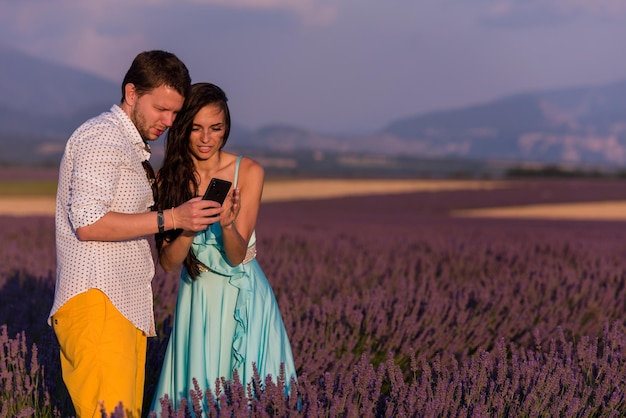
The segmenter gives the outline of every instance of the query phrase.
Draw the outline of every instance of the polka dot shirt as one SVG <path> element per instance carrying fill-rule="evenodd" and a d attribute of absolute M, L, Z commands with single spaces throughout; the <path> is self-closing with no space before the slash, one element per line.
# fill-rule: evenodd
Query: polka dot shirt
<path fill-rule="evenodd" d="M 151 283 L 155 270 L 150 245 L 146 237 L 116 242 L 90 241 L 80 241 L 76 234 L 76 229 L 92 224 L 109 212 L 132 213 L 146 213 L 153 202 L 151 187 L 142 164 L 150 155 L 134 124 L 119 106 L 114 105 L 111 110 L 89 120 L 79 127 L 68 140 L 60 166 L 55 215 L 56 231 L 57 269 L 55 297 L 50 317 L 72 297 L 95 287 L 105 293 L 117 309 L 139 329 L 151 336 L 155 335 L 152 288 Z"/>

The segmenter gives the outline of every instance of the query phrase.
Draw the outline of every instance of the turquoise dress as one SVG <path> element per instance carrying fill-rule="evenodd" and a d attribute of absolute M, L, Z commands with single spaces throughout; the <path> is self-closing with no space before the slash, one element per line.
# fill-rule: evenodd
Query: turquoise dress
<path fill-rule="evenodd" d="M 167 393 L 174 408 L 178 407 L 183 396 L 191 401 L 189 391 L 194 389 L 192 378 L 196 379 L 204 394 L 208 388 L 215 394 L 216 379 L 224 377 L 228 380 L 232 379 L 234 370 L 238 372 L 239 378 L 244 385 L 250 382 L 253 376 L 253 362 L 256 366 L 262 382 L 269 373 L 275 380 L 279 376 L 281 364 L 284 364 L 287 390 L 292 377 L 297 378 L 289 339 L 273 291 L 255 256 L 256 237 L 254 231 L 250 240 L 246 258 L 242 264 L 231 266 L 227 261 L 223 246 L 221 226 L 217 222 L 195 236 L 191 247 L 201 264 L 201 274 L 194 281 L 184 267 L 181 273 L 174 322 L 166 351 L 160 377 L 151 406 L 151 411 L 161 412 L 160 399 Z M 240 158 L 238 158 L 234 184 L 236 188 Z"/>

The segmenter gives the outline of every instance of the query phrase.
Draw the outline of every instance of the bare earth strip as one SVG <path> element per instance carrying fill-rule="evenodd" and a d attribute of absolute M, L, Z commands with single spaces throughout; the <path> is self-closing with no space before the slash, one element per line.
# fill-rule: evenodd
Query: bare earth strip
<path fill-rule="evenodd" d="M 54 215 L 55 207 L 55 197 L 45 197 L 33 196 L 21 197 L 0 197 L 0 215 L 19 216 L 32 216 L 36 215 L 41 216 L 50 215 L 50 216 Z"/>
<path fill-rule="evenodd" d="M 263 202 L 328 198 L 364 195 L 397 194 L 424 191 L 433 192 L 455 190 L 472 190 L 493 189 L 504 186 L 505 182 L 491 181 L 465 180 L 381 180 L 377 179 L 367 180 L 353 180 L 320 179 L 316 180 L 298 180 L 266 182 L 263 193 Z"/>
<path fill-rule="evenodd" d="M 505 183 L 496 181 L 444 180 L 345 180 L 324 179 L 320 180 L 302 180 L 268 181 L 264 187 L 263 202 L 327 198 L 362 195 L 397 194 L 421 191 L 433 192 L 449 190 L 469 190 L 492 189 L 502 187 Z M 548 219 L 609 220 L 626 220 L 626 201 L 606 201 L 604 202 L 556 204 L 547 204 L 510 207 L 500 207 L 453 211 L 450 215 L 460 217 L 523 218 Z M 55 208 L 54 197 L 0 197 L 0 215 L 19 216 L 53 216 Z"/>
<path fill-rule="evenodd" d="M 421 191 L 428 191 L 432 192 L 448 190 L 478 189 L 492 189 L 500 187 L 505 183 L 494 181 L 450 180 L 349 180 L 322 179 L 318 180 L 301 180 L 267 181 L 264 187 L 263 202 L 327 198 L 362 195 L 397 194 Z M 55 208 L 54 197 L 0 197 L 0 215 L 19 216 L 48 215 L 53 216 Z"/>
<path fill-rule="evenodd" d="M 560 219 L 583 220 L 604 220 L 608 221 L 615 220 L 626 220 L 626 201 L 605 201 L 601 202 L 579 203 L 551 204 L 544 204 L 510 207 L 497 207 L 481 209 L 461 210 L 452 212 L 452 216 L 465 217 L 513 218 L 542 219 Z"/>

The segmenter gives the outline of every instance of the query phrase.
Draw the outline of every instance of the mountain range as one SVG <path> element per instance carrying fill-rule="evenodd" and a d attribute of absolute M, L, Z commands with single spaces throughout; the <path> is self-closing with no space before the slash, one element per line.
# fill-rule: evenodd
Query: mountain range
<path fill-rule="evenodd" d="M 484 161 L 534 162 L 554 164 L 590 164 L 604 166 L 618 166 L 626 163 L 626 80 L 606 85 L 577 87 L 512 95 L 485 103 L 427 113 L 395 120 L 378 130 L 366 135 L 333 135 L 286 125 L 268 125 L 256 130 L 247 129 L 244 124 L 233 124 L 229 146 L 271 154 L 313 153 L 416 157 L 423 160 L 448 158 Z M 87 119 L 108 109 L 120 100 L 120 85 L 81 71 L 32 57 L 0 45 L 0 145 L 2 149 L 0 164 L 57 164 L 65 142 L 74 129 Z M 164 150 L 160 140 L 153 149 L 157 160 Z"/>

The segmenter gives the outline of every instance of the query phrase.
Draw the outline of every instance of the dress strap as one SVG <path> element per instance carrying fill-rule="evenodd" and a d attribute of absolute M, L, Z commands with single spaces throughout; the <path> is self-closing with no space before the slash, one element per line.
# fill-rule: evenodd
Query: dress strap
<path fill-rule="evenodd" d="M 238 179 L 238 175 L 239 171 L 240 163 L 242 159 L 242 155 L 240 155 L 237 160 L 236 165 L 234 179 L 234 183 L 233 188 L 235 188 L 237 187 Z"/>

